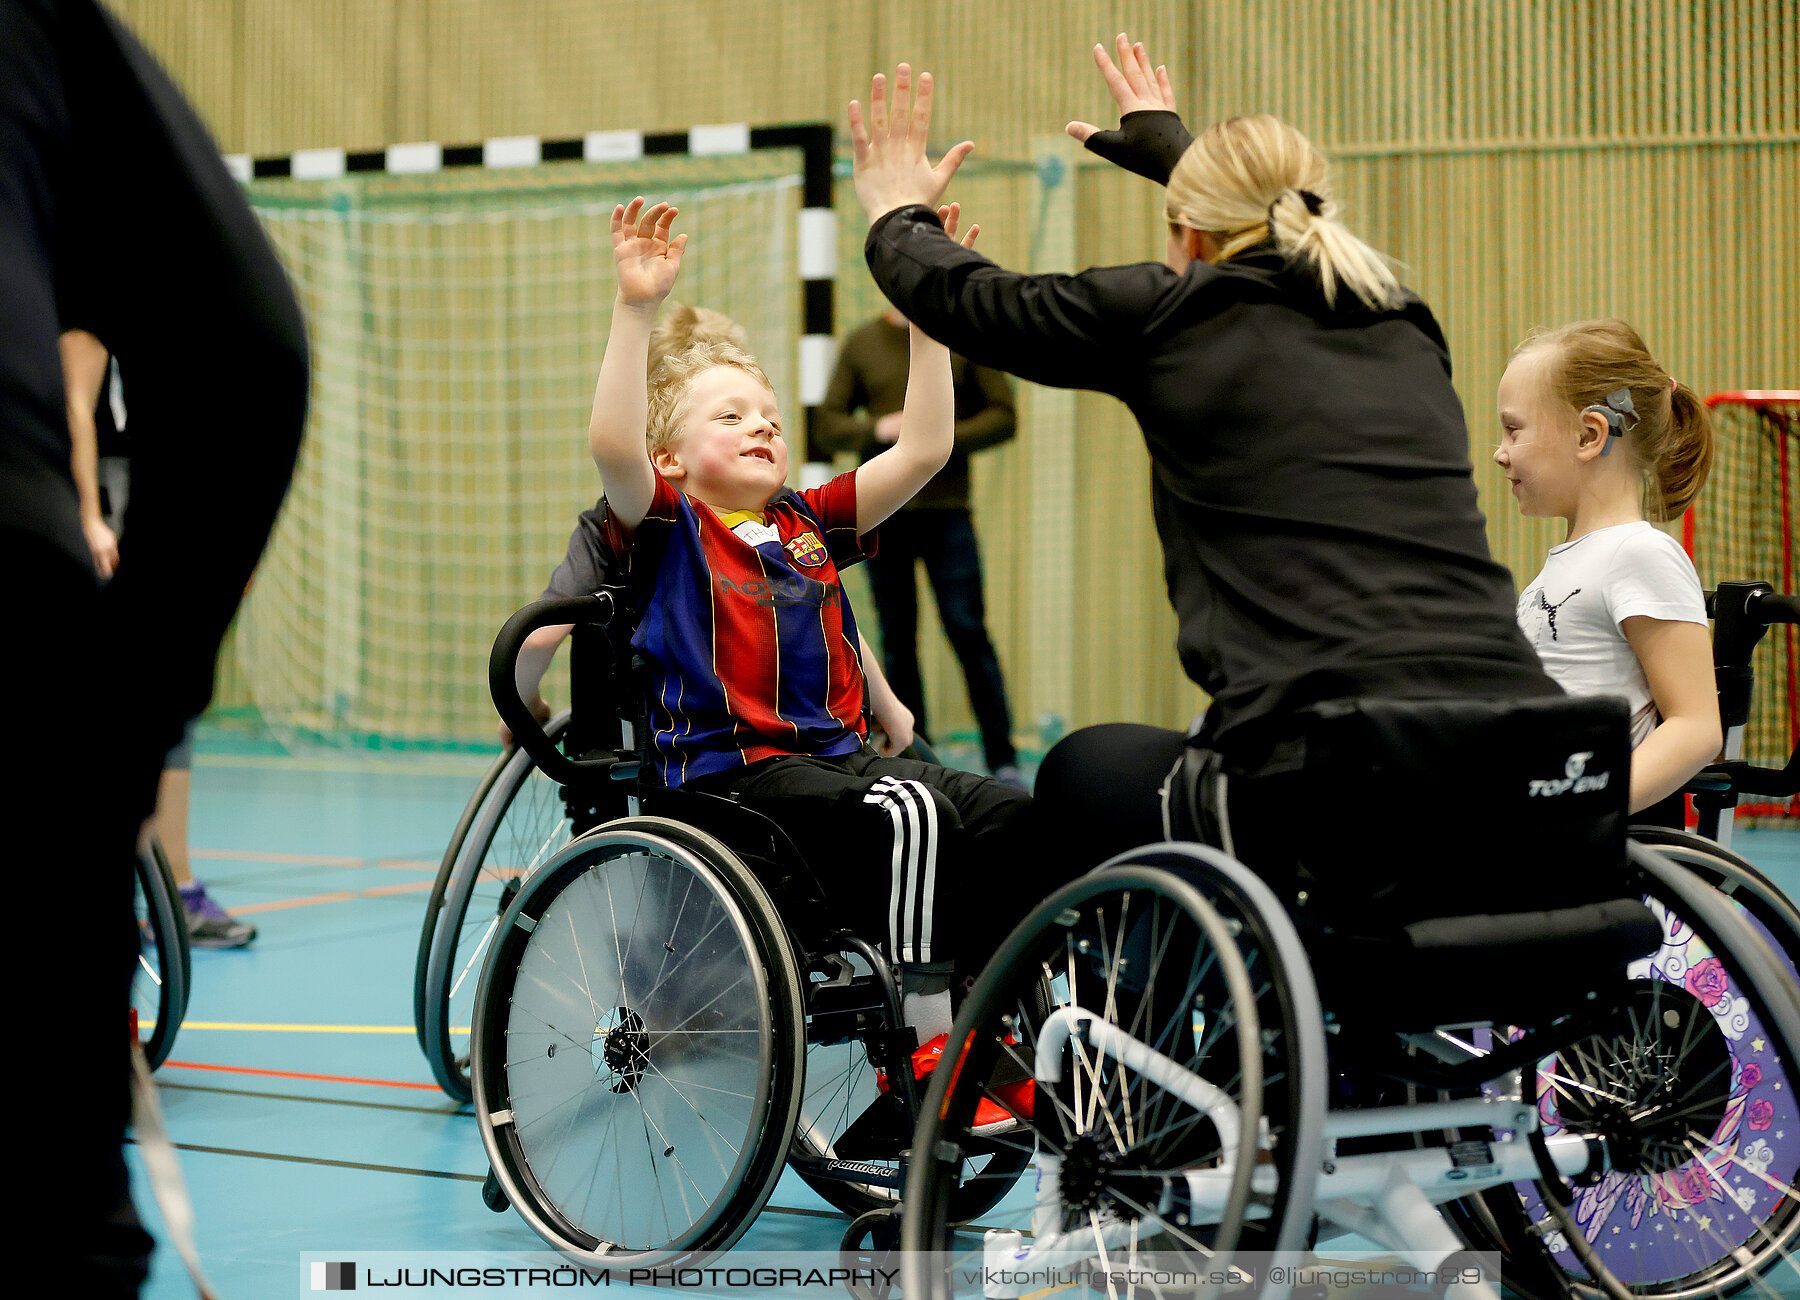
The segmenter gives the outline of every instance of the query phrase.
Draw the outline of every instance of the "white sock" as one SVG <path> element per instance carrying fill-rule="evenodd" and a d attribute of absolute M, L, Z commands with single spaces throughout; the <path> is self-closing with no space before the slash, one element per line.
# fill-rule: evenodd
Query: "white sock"
<path fill-rule="evenodd" d="M 903 1013 L 907 1024 L 916 1030 L 921 1045 L 942 1034 L 947 1035 L 952 1025 L 951 997 L 949 989 L 933 993 L 907 992 L 903 994 Z"/>

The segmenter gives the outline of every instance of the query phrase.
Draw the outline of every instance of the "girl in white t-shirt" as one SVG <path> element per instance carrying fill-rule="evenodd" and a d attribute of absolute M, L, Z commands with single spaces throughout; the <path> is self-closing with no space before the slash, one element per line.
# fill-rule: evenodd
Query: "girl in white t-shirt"
<path fill-rule="evenodd" d="M 1564 518 L 1568 532 L 1518 600 L 1517 619 L 1552 677 L 1572 695 L 1617 695 L 1626 698 L 1632 714 L 1631 811 L 1667 821 L 1679 810 L 1679 788 L 1720 751 L 1721 731 L 1703 592 L 1692 563 L 1675 540 L 1645 521 L 1676 519 L 1698 494 L 1712 462 L 1712 429 L 1704 404 L 1655 362 L 1634 328 L 1619 320 L 1595 320 L 1532 333 L 1516 350 L 1497 391 L 1502 440 L 1494 453 L 1524 516 Z"/>

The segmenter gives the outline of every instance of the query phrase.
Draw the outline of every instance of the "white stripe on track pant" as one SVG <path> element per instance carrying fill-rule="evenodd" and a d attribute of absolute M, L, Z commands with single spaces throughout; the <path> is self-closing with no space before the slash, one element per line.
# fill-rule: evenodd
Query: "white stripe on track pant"
<path fill-rule="evenodd" d="M 940 839 L 937 812 L 931 788 L 916 780 L 881 778 L 865 796 L 865 802 L 885 807 L 893 824 L 892 875 L 889 914 L 889 951 L 897 962 L 924 963 L 932 961 L 933 899 L 935 891 Z"/>

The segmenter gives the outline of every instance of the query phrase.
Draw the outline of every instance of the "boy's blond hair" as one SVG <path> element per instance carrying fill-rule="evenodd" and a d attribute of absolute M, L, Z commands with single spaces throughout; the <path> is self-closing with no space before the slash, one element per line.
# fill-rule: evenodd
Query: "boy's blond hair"
<path fill-rule="evenodd" d="M 651 333 L 648 348 L 647 373 L 653 377 L 659 364 L 671 353 L 681 351 L 697 343 L 717 341 L 726 342 L 747 351 L 746 335 L 743 326 L 724 313 L 710 308 L 673 302 L 666 317 L 658 321 Z"/>
<path fill-rule="evenodd" d="M 695 378 L 708 369 L 723 365 L 740 369 L 772 391 L 772 385 L 756 360 L 747 352 L 743 327 L 720 311 L 688 305 L 676 305 L 665 320 L 657 324 L 650 338 L 648 360 L 648 399 L 647 428 L 648 449 L 652 454 L 670 447 L 676 440 L 685 417 L 685 398 Z"/>

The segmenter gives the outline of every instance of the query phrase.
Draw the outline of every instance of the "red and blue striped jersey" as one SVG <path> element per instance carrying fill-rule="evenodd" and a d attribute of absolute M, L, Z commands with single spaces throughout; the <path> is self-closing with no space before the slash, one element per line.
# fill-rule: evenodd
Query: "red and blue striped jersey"
<path fill-rule="evenodd" d="M 650 754 L 657 777 L 670 787 L 786 753 L 837 756 L 855 752 L 862 744 L 865 688 L 856 623 L 839 579 L 839 569 L 874 554 L 875 538 L 857 535 L 855 477 L 852 471 L 810 491 L 783 490 L 762 512 L 724 516 L 660 479 L 646 517 L 629 536 L 608 509 L 605 524 L 606 541 L 624 560 L 637 624 L 632 643 L 649 664 L 653 700 Z"/>

